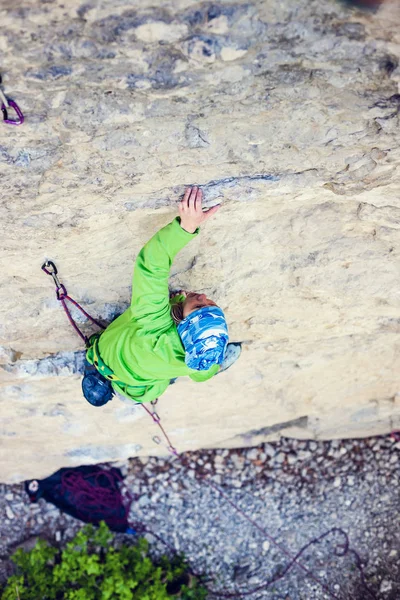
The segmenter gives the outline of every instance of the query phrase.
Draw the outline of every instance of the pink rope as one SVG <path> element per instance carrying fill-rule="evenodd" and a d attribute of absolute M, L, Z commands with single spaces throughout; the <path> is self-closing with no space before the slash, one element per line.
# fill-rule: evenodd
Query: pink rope
<path fill-rule="evenodd" d="M 144 403 L 142 405 L 145 410 L 147 413 L 152 419 L 155 424 L 157 424 L 161 431 L 168 444 L 168 450 L 173 454 L 179 458 L 180 458 L 178 453 L 174 446 L 172 445 L 171 441 L 162 424 L 161 425 L 161 420 L 157 413 L 155 411 L 151 411 L 146 407 Z"/>
<path fill-rule="evenodd" d="M 105 328 L 103 324 L 92 316 L 77 302 L 71 297 L 67 294 L 64 298 L 68 300 L 78 309 L 94 324 L 103 329 Z"/>
<path fill-rule="evenodd" d="M 116 493 L 114 477 L 106 471 L 99 473 L 94 472 L 84 475 L 82 473 L 71 470 L 62 474 L 61 493 L 64 496 L 68 491 L 72 493 L 77 506 L 83 506 L 88 513 L 92 510 L 108 512 L 115 511 L 123 508 L 125 515 L 128 509 L 124 506 L 121 495 Z M 102 487 L 98 481 L 100 477 L 107 478 L 110 488 Z M 89 481 L 89 478 L 94 478 L 95 482 L 94 484 Z"/>
<path fill-rule="evenodd" d="M 94 324 L 104 330 L 105 328 L 103 324 L 102 324 L 88 313 L 81 305 L 68 295 L 66 290 L 64 286 L 61 288 L 57 288 L 56 291 L 57 298 L 61 303 L 68 319 L 70 323 L 76 332 L 84 342 L 87 347 L 90 339 L 80 330 L 72 316 L 70 311 L 66 303 L 66 299 L 70 302 L 83 314 Z"/>
<path fill-rule="evenodd" d="M 61 303 L 63 307 L 69 321 L 76 332 L 82 339 L 86 346 L 88 346 L 89 341 L 87 336 L 80 330 L 72 316 L 68 307 L 66 303 L 66 300 L 70 301 L 73 305 L 85 315 L 92 323 L 96 325 L 102 329 L 105 329 L 104 325 L 103 325 L 97 320 L 84 310 L 83 307 L 66 293 L 58 294 L 57 292 L 57 298 Z M 58 290 L 55 291 L 58 292 Z"/>

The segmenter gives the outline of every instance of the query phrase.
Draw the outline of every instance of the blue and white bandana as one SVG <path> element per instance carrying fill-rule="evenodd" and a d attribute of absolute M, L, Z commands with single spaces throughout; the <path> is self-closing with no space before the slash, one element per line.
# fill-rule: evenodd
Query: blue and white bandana
<path fill-rule="evenodd" d="M 185 349 L 185 363 L 189 368 L 202 371 L 207 370 L 214 365 L 222 363 L 228 341 L 228 333 L 227 324 L 223 312 L 219 307 L 213 306 L 206 306 L 191 313 L 182 321 L 178 324 L 177 329 Z"/>

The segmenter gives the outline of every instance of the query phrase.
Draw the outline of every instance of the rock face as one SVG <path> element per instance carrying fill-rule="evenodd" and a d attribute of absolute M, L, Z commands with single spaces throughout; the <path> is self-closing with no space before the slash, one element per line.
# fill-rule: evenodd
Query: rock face
<path fill-rule="evenodd" d="M 151 440 L 156 431 L 142 408 L 116 401 L 97 411 L 85 403 L 80 394 L 81 345 L 54 296 L 51 280 L 39 270 L 44 258 L 53 258 L 68 289 L 91 313 L 109 321 L 129 304 L 133 260 L 146 240 L 175 216 L 177 201 L 186 184 L 203 185 L 207 206 L 222 202 L 224 206 L 196 240 L 181 253 L 172 269 L 171 287 L 204 291 L 226 311 L 232 340 L 244 342 L 241 361 L 229 371 L 202 385 L 179 379 L 161 399 L 159 412 L 178 449 L 247 445 L 285 435 L 319 439 L 377 434 L 400 426 L 399 190 L 400 10 L 397 2 L 386 2 L 376 12 L 358 10 L 332 0 L 226 2 L 95 0 L 87 2 L 26 0 L 23 4 L 3 0 L 0 10 L 3 87 L 7 95 L 17 101 L 27 117 L 21 128 L 0 124 L 2 280 L 0 292 L 1 328 L 1 480 L 9 482 L 47 474 L 60 467 L 165 451 Z"/>

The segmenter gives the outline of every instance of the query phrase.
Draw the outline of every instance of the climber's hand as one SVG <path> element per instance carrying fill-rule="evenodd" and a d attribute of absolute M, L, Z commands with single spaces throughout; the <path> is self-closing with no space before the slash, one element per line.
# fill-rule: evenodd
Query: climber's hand
<path fill-rule="evenodd" d="M 206 211 L 202 211 L 202 200 L 203 194 L 201 189 L 197 187 L 190 188 L 189 186 L 186 190 L 183 198 L 179 205 L 179 213 L 181 220 L 181 227 L 189 233 L 194 233 L 199 226 L 205 221 L 217 212 L 220 207 L 220 205 L 215 206 Z"/>

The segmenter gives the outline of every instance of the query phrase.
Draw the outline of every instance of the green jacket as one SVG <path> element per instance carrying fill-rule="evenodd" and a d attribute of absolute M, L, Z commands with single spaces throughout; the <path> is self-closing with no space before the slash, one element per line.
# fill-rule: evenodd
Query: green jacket
<path fill-rule="evenodd" d="M 171 307 L 168 284 L 170 269 L 175 256 L 186 244 L 198 234 L 199 229 L 192 235 L 181 228 L 179 216 L 174 221 L 159 231 L 141 250 L 135 264 L 131 305 L 123 314 L 110 324 L 100 337 L 98 347 L 101 359 L 113 373 L 118 382 L 112 381 L 113 388 L 118 392 L 137 402 L 149 402 L 160 396 L 167 388 L 171 378 L 188 375 L 192 380 L 199 382 L 208 380 L 218 372 L 220 365 L 215 365 L 206 371 L 198 371 L 188 368 L 185 362 L 185 352 L 170 312 Z M 93 348 L 87 351 L 87 360 L 93 364 Z"/>

